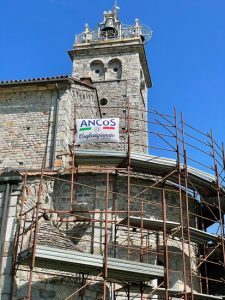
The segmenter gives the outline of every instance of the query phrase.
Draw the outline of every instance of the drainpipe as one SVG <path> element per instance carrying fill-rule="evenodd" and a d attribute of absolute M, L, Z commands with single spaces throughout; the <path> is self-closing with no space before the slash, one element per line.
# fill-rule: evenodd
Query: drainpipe
<path fill-rule="evenodd" d="M 98 94 L 97 88 L 95 87 L 94 87 L 97 100 L 98 107 L 100 116 L 101 119 L 102 117 L 102 113 L 99 99 Z"/>
<path fill-rule="evenodd" d="M 7 219 L 9 210 L 10 202 L 11 186 L 9 182 L 7 183 L 6 184 L 5 194 L 3 206 L 2 221 L 0 236 L 0 275 L 2 272 L 2 267 L 3 255 L 5 239 L 7 223 Z"/>
<path fill-rule="evenodd" d="M 12 187 L 14 183 L 17 184 L 22 181 L 22 176 L 18 174 L 11 174 L 13 175 L 7 174 L 9 175 L 1 175 L 0 178 L 0 184 L 5 184 L 6 186 L 6 188 L 4 194 L 4 199 L 3 208 L 1 225 L 0 238 L 0 276 L 2 272 L 2 269 L 3 255 L 4 249 L 5 241 L 7 225 L 8 220 L 8 216 L 10 205 L 10 200 L 12 189 Z"/>
<path fill-rule="evenodd" d="M 55 114 L 54 126 L 53 139 L 53 146 L 51 158 L 50 167 L 52 169 L 54 169 L 55 156 L 56 150 L 57 134 L 58 118 L 59 107 L 60 95 L 58 85 L 56 82 L 55 86 L 57 93 L 56 103 Z"/>

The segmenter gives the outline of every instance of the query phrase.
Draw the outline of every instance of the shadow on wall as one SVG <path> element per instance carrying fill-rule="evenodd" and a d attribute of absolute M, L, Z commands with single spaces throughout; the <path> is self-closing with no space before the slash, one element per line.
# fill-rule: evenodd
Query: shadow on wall
<path fill-rule="evenodd" d="M 91 62 L 90 66 L 91 74 L 90 74 L 93 81 L 115 80 L 121 80 L 122 78 L 122 64 L 120 60 L 116 58 L 111 60 L 108 63 L 108 65 L 104 65 L 104 63 L 100 60 L 95 60 Z"/>
<path fill-rule="evenodd" d="M 120 60 L 118 59 L 113 59 L 109 61 L 108 66 L 108 78 L 106 79 L 113 80 L 120 80 L 122 77 L 122 64 Z"/>
<path fill-rule="evenodd" d="M 93 80 L 94 81 L 98 81 L 105 80 L 105 71 L 103 62 L 100 60 L 96 60 L 92 61 L 90 65 L 91 73 L 91 77 Z"/>
<path fill-rule="evenodd" d="M 51 278 L 47 278 L 46 279 L 47 275 L 34 273 L 33 279 L 36 281 L 32 284 L 31 295 L 31 299 L 45 299 L 52 300 L 50 299 L 59 300 L 66 299 L 70 296 L 70 300 L 76 300 L 80 299 L 87 300 L 91 300 L 102 299 L 103 287 L 103 283 L 99 282 L 92 282 L 79 292 L 75 292 L 86 283 L 85 279 L 80 275 L 76 275 L 76 277 L 61 278 L 57 276 L 52 276 Z M 14 282 L 14 300 L 20 300 L 25 299 L 27 295 L 28 284 L 27 280 L 28 276 L 28 272 L 20 272 L 21 277 L 22 276 L 18 282 Z M 20 285 L 17 283 L 19 282 L 23 283 Z M 107 292 L 109 296 L 109 289 Z"/>
<path fill-rule="evenodd" d="M 183 268 L 182 253 L 181 244 L 177 242 L 177 246 L 168 246 L 168 250 L 169 254 L 168 253 L 169 269 L 169 282 L 170 288 L 183 291 L 184 287 L 183 282 L 184 282 L 183 273 Z M 187 290 L 190 290 L 190 272 L 189 257 L 186 253 L 185 255 L 186 277 L 187 287 L 188 285 Z M 157 265 L 158 264 L 159 265 L 165 266 L 164 259 L 164 248 L 161 244 L 158 248 L 158 251 L 163 254 L 159 256 Z M 199 284 L 197 278 L 194 277 L 194 290 L 199 291 Z M 175 239 L 173 243 L 176 243 Z"/>

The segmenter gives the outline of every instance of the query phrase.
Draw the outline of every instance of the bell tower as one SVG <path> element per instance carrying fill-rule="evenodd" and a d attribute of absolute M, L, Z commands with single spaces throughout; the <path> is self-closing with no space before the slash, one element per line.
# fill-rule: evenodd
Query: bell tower
<path fill-rule="evenodd" d="M 114 117 L 119 117 L 123 123 L 126 113 L 123 108 L 125 101 L 129 101 L 131 125 L 131 152 L 148 152 L 147 121 L 147 106 L 148 88 L 152 87 L 151 79 L 145 52 L 145 45 L 151 37 L 152 32 L 147 26 L 141 25 L 137 18 L 133 25 L 125 25 L 120 21 L 118 12 L 119 8 L 115 5 L 112 10 L 103 12 L 103 22 L 99 23 L 96 29 L 91 30 L 86 23 L 84 32 L 76 36 L 74 48 L 68 52 L 73 62 L 72 76 L 77 78 L 88 77 L 92 79 L 93 83 L 97 90 L 103 115 L 103 118 Z M 126 129 L 125 120 L 122 126 Z"/>

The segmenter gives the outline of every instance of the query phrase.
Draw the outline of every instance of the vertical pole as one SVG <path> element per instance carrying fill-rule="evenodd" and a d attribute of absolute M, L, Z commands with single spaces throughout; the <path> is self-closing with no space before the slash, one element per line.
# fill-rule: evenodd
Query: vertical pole
<path fill-rule="evenodd" d="M 128 294 L 127 297 L 128 295 L 128 300 L 130 300 L 130 284 L 128 282 Z"/>
<path fill-rule="evenodd" d="M 26 223 L 27 213 L 24 214 L 23 223 L 21 236 L 23 237 L 21 237 L 20 246 L 19 252 L 23 251 L 22 250 L 24 237 L 26 228 Z M 29 239 L 28 248 L 30 245 L 30 241 Z M 32 222 L 33 220 L 33 213 L 32 215 Z M 33 210 L 34 212 L 34 207 Z M 32 231 L 31 234 L 32 236 Z"/>
<path fill-rule="evenodd" d="M 150 262 L 149 261 L 149 246 L 150 244 L 149 231 L 146 237 L 146 248 L 145 246 L 146 250 L 146 263 Z M 158 249 L 157 252 L 158 254 Z M 158 243 L 158 241 L 156 242 Z M 158 248 L 158 244 L 157 245 Z"/>
<path fill-rule="evenodd" d="M 201 197 L 200 199 L 200 205 L 201 221 L 201 230 L 204 231 L 205 231 L 204 221 L 203 214 L 203 202 Z M 205 260 L 204 262 L 204 268 L 205 276 L 203 277 L 205 277 L 204 281 L 205 279 L 205 285 L 207 295 L 209 293 L 208 286 L 208 281 L 207 268 L 207 264 Z M 206 248 L 205 243 L 202 248 L 203 254 L 203 259 L 205 259 L 206 255 Z M 202 287 L 202 282 L 203 280 L 201 274 L 201 270 L 200 273 L 200 284 L 201 294 L 203 290 Z"/>
<path fill-rule="evenodd" d="M 141 296 L 141 300 L 144 300 L 143 285 L 141 282 L 140 288 Z"/>
<path fill-rule="evenodd" d="M 75 162 L 74 149 L 74 145 L 72 145 L 71 153 L 72 159 L 72 163 L 71 178 L 71 183 L 70 198 L 70 211 L 74 210 L 73 209 L 73 205 L 74 191 L 74 180 L 75 166 Z"/>
<path fill-rule="evenodd" d="M 131 187 L 130 177 L 131 169 L 131 148 L 130 150 L 131 145 L 130 126 L 130 105 L 129 98 L 127 98 L 127 104 L 128 113 L 127 115 L 128 119 L 127 126 L 128 138 L 127 159 L 128 159 L 127 170 L 128 176 L 127 181 L 128 179 L 127 186 L 127 190 L 128 188 L 127 195 L 127 209 L 128 227 L 128 254 L 127 256 L 129 261 L 130 255 L 130 209 Z"/>
<path fill-rule="evenodd" d="M 73 205 L 75 201 L 76 203 L 76 193 L 75 189 L 76 189 L 74 184 L 76 169 L 75 151 L 76 127 L 76 115 L 75 102 L 74 105 L 74 113 L 73 124 L 74 128 L 72 130 L 73 134 L 73 138 L 71 148 L 70 148 L 72 160 L 72 166 L 71 179 L 71 183 L 70 200 L 70 208 L 71 212 L 73 209 Z"/>
<path fill-rule="evenodd" d="M 218 167 L 216 157 L 213 133 L 211 129 L 210 134 L 211 140 L 212 152 L 214 164 L 215 177 L 216 181 L 217 196 L 217 200 L 219 211 L 219 216 L 221 232 L 221 236 L 222 254 L 224 266 L 224 270 L 225 268 L 225 253 L 224 234 L 224 228 L 223 230 L 224 225 L 223 218 L 224 218 L 222 214 L 221 208 L 220 189 L 221 188 L 220 185 Z"/>
<path fill-rule="evenodd" d="M 106 196 L 105 213 L 105 239 L 104 256 L 104 290 L 103 299 L 106 300 L 107 298 L 107 286 L 108 268 L 108 218 L 109 194 L 109 173 L 107 173 L 106 182 Z"/>
<path fill-rule="evenodd" d="M 225 154 L 224 143 L 222 143 L 222 151 L 223 163 L 223 167 L 224 177 L 225 175 Z M 224 228 L 225 224 L 225 218 L 223 215 L 223 236 L 225 236 L 225 226 Z"/>
<path fill-rule="evenodd" d="M 184 139 L 185 134 L 184 129 L 184 125 L 183 114 L 181 113 L 182 132 L 182 139 L 183 149 L 184 165 L 184 169 L 185 191 L 185 195 L 186 213 L 187 226 L 188 238 L 188 253 L 189 257 L 190 273 L 190 278 L 191 296 L 191 300 L 194 300 L 194 292 L 193 283 L 192 264 L 192 257 L 190 240 L 191 236 L 190 235 L 190 229 L 189 210 L 189 204 L 188 185 L 188 171 L 187 156 L 185 144 L 185 137 Z"/>
<path fill-rule="evenodd" d="M 204 264 L 205 276 L 206 291 L 207 295 L 209 292 L 209 284 L 208 275 L 207 264 L 205 260 Z M 203 259 L 205 259 L 206 255 L 206 247 L 204 244 L 203 249 Z"/>
<path fill-rule="evenodd" d="M 114 211 L 118 211 L 118 188 L 118 171 L 116 170 L 114 185 L 113 191 L 114 191 L 117 193 L 113 193 L 113 207 Z M 113 257 L 115 258 L 117 255 L 117 235 L 119 227 L 118 228 L 117 221 L 117 213 L 115 213 L 114 217 L 114 221 L 115 223 L 113 224 L 114 228 L 114 234 L 113 251 Z M 111 300 L 115 300 L 117 297 L 117 293 L 115 287 L 116 287 L 114 282 L 113 285 L 113 294 L 114 298 Z"/>
<path fill-rule="evenodd" d="M 141 202 L 141 242 L 140 257 L 140 262 L 143 262 L 143 224 L 144 226 L 143 221 L 144 210 L 143 203 L 143 199 Z"/>
<path fill-rule="evenodd" d="M 162 191 L 162 202 L 163 220 L 163 235 L 164 253 L 165 264 L 164 269 L 164 274 L 165 292 L 165 299 L 168 300 L 169 298 L 168 290 L 169 288 L 169 265 L 168 248 L 167 229 L 166 223 L 167 219 L 166 199 L 165 189 L 163 186 Z"/>
<path fill-rule="evenodd" d="M 181 166 L 180 155 L 179 138 L 178 134 L 177 115 L 175 107 L 174 109 L 174 113 L 176 133 L 176 143 L 177 159 L 178 177 L 179 195 L 179 199 L 180 217 L 181 233 L 181 237 L 182 257 L 183 274 L 184 292 L 184 299 L 187 300 L 187 291 L 186 272 L 186 266 L 185 253 L 184 234 L 183 212 L 183 201 L 182 197 L 181 180 Z"/>
<path fill-rule="evenodd" d="M 117 252 L 117 213 L 116 213 L 112 216 L 114 223 L 113 221 L 112 227 L 113 225 L 113 239 L 112 243 L 113 249 L 113 256 L 115 259 Z M 117 189 L 118 183 L 118 171 L 116 170 L 113 182 L 113 191 L 117 193 L 113 193 L 113 211 L 118 211 L 118 204 L 117 200 L 118 194 L 117 195 L 118 191 Z M 113 296 L 112 300 L 115 300 L 116 298 L 116 290 L 115 292 L 116 285 L 114 281 L 112 284 L 112 292 Z"/>
<path fill-rule="evenodd" d="M 44 169 L 46 158 L 46 156 L 45 155 L 42 162 L 41 175 L 40 182 L 39 186 L 38 197 L 36 205 L 36 209 L 35 224 L 34 235 L 33 248 L 31 260 L 30 273 L 29 281 L 28 286 L 27 299 L 30 300 L 31 298 L 31 290 L 32 282 L 33 270 L 35 265 L 36 247 L 37 243 L 38 227 L 39 211 L 41 203 L 41 196 L 43 187 Z"/>

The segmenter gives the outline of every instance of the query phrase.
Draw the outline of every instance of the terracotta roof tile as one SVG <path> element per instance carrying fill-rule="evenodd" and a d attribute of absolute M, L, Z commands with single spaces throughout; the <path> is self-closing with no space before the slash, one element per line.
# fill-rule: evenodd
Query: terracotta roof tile
<path fill-rule="evenodd" d="M 10 80 L 0 81 L 0 87 L 14 85 L 27 84 L 44 83 L 59 82 L 64 81 L 68 81 L 76 83 L 90 87 L 94 88 L 93 87 L 90 81 L 90 84 L 88 84 L 77 78 L 74 78 L 70 76 L 66 75 L 58 75 L 60 76 L 44 77 L 32 78 L 17 80 Z"/>

